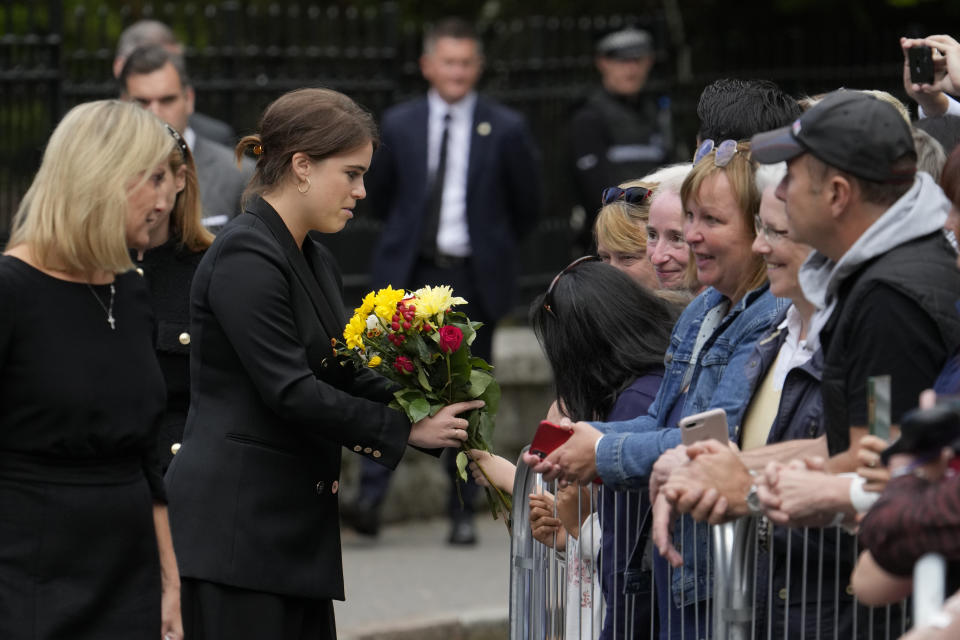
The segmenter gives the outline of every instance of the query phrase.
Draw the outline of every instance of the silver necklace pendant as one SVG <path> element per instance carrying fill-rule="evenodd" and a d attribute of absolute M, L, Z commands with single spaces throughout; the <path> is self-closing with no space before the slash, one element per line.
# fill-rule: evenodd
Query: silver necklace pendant
<path fill-rule="evenodd" d="M 105 305 L 90 283 L 87 283 L 88 288 L 99 305 L 107 315 L 106 319 L 112 331 L 116 329 L 116 321 L 113 312 L 115 296 L 115 284 L 110 282 L 110 295 L 109 304 Z"/>

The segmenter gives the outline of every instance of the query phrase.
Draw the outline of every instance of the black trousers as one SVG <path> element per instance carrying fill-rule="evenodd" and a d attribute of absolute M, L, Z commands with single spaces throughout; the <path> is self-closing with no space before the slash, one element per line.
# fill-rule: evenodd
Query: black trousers
<path fill-rule="evenodd" d="M 191 578 L 181 578 L 181 606 L 185 640 L 331 640 L 337 640 L 333 607 L 331 599 L 301 598 L 248 590 Z"/>

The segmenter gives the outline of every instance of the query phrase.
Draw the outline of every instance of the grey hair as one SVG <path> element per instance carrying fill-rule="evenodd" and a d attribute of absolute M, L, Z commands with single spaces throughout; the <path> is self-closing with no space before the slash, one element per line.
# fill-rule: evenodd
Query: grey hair
<path fill-rule="evenodd" d="M 782 180 L 785 176 L 787 171 L 787 166 L 785 162 L 763 165 L 758 165 L 756 171 L 755 178 L 757 189 L 762 195 L 765 190 L 771 187 L 776 187 Z"/>
<path fill-rule="evenodd" d="M 125 29 L 118 39 L 115 57 L 125 59 L 138 47 L 156 45 L 168 47 L 181 45 L 168 25 L 156 20 L 145 19 L 137 21 Z"/>
<path fill-rule="evenodd" d="M 662 167 L 642 178 L 641 182 L 656 183 L 657 185 L 651 199 L 651 204 L 656 199 L 659 194 L 669 192 L 679 194 L 681 189 L 682 183 L 693 167 L 692 163 L 679 163 Z"/>

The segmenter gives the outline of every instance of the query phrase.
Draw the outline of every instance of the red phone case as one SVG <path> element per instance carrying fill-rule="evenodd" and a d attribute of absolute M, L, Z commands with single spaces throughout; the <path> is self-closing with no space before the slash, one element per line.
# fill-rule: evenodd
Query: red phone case
<path fill-rule="evenodd" d="M 546 420 L 542 420 L 536 432 L 530 446 L 529 452 L 544 458 L 554 450 L 568 440 L 572 434 L 572 430 L 557 425 Z"/>

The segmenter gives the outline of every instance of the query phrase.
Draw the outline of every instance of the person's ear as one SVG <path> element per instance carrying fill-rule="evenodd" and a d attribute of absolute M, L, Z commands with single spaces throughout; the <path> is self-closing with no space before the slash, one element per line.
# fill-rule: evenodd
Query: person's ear
<path fill-rule="evenodd" d="M 833 218 L 839 218 L 844 212 L 848 210 L 853 198 L 853 193 L 855 188 L 850 179 L 840 174 L 834 174 L 828 178 L 824 191 L 829 200 L 828 202 L 831 210 L 831 214 Z"/>
<path fill-rule="evenodd" d="M 187 112 L 188 116 L 194 114 L 195 100 L 195 94 L 194 90 L 192 86 L 187 86 L 184 92 L 186 103 Z"/>
<path fill-rule="evenodd" d="M 423 53 L 419 59 L 419 65 L 423 78 L 430 83 L 432 82 L 433 70 L 433 60 L 431 54 L 427 53 Z"/>
<path fill-rule="evenodd" d="M 291 158 L 291 170 L 297 182 L 302 182 L 309 176 L 312 169 L 312 161 L 306 153 L 302 152 L 295 152 Z"/>
<path fill-rule="evenodd" d="M 180 165 L 176 171 L 174 175 L 174 180 L 177 194 L 183 191 L 185 187 L 186 183 L 186 175 L 187 169 L 186 165 Z"/>

